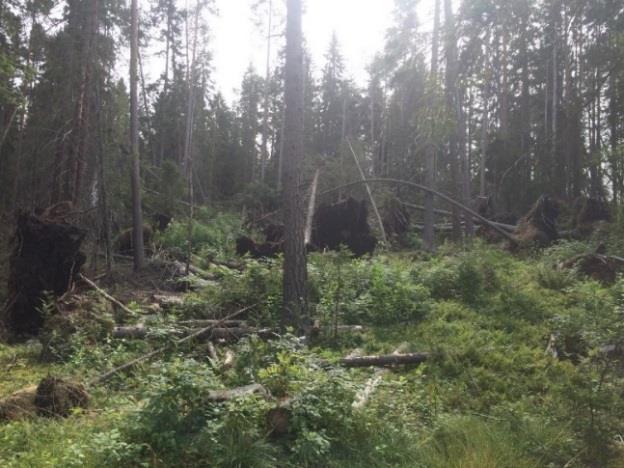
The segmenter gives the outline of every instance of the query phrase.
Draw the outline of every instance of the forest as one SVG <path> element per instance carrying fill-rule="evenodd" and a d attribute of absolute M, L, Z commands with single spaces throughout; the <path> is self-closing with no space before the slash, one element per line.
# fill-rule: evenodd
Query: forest
<path fill-rule="evenodd" d="M 305 23 L 314 0 L 238 0 L 261 40 L 255 44 L 263 66 L 250 65 L 235 85 L 217 79 L 214 25 L 226 0 L 0 0 L 0 467 L 431 467 L 435 468 L 624 467 L 624 4 L 619 0 L 382 0 L 393 6 L 383 41 L 371 54 L 363 77 L 352 71 L 337 32 L 327 38 L 323 61 L 315 60 L 309 36 L 317 25 Z M 356 25 L 371 1 L 360 0 L 349 21 Z M 238 55 L 240 44 L 225 44 L 225 54 Z M 237 86 L 235 99 L 223 90 Z"/>

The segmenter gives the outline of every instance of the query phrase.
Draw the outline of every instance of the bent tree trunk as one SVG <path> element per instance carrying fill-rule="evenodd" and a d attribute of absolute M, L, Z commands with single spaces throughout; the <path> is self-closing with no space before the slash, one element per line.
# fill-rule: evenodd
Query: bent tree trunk
<path fill-rule="evenodd" d="M 432 194 L 456 207 L 468 215 L 472 216 L 495 230 L 514 245 L 518 245 L 518 240 L 511 234 L 502 228 L 473 210 L 442 193 L 420 184 L 414 182 L 391 178 L 373 178 L 362 181 L 356 181 L 325 191 L 320 195 L 326 195 L 342 189 L 358 185 L 364 183 L 383 183 L 404 185 Z"/>

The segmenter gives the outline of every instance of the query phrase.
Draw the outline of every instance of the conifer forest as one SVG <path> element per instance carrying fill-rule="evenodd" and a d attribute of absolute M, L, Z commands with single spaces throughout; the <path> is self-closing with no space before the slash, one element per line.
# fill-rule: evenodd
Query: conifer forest
<path fill-rule="evenodd" d="M 615 0 L 0 0 L 0 467 L 221 467 L 624 468 L 624 2 Z"/>

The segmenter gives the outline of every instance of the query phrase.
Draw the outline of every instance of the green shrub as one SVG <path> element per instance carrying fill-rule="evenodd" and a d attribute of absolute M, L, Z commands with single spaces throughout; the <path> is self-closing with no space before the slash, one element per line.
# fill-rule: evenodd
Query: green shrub
<path fill-rule="evenodd" d="M 204 257 L 228 256 L 234 253 L 235 241 L 240 231 L 240 216 L 226 213 L 211 214 L 207 209 L 199 209 L 197 214 L 192 224 L 192 232 L 191 239 L 193 252 Z M 186 255 L 188 243 L 188 220 L 182 219 L 172 221 L 165 231 L 156 235 L 156 242 L 163 247 L 182 257 Z"/>

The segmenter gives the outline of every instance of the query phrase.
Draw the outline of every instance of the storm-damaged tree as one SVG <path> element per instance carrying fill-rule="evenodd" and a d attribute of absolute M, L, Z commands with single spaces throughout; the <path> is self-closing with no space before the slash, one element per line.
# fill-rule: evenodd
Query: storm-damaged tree
<path fill-rule="evenodd" d="M 300 190 L 301 168 L 304 150 L 304 101 L 303 78 L 302 11 L 301 0 L 287 0 L 287 34 L 285 81 L 285 114 L 283 176 L 283 211 L 285 230 L 283 278 L 283 306 L 282 327 L 291 326 L 306 330 L 309 323 L 307 311 L 307 262 L 304 241 L 304 214 L 302 194 Z"/>

